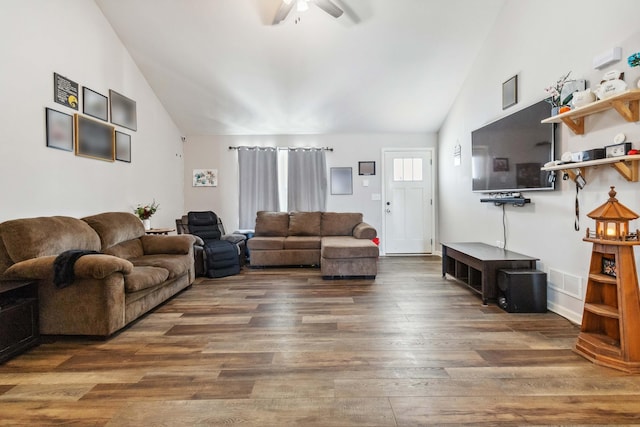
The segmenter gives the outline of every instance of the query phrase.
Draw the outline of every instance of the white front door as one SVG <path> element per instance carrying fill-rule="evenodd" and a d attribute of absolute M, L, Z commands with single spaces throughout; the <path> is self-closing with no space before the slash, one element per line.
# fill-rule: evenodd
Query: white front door
<path fill-rule="evenodd" d="M 413 150 L 384 151 L 384 196 L 383 200 L 384 216 L 384 239 L 381 243 L 386 254 L 424 254 L 433 252 L 433 202 L 432 149 L 416 149 Z"/>

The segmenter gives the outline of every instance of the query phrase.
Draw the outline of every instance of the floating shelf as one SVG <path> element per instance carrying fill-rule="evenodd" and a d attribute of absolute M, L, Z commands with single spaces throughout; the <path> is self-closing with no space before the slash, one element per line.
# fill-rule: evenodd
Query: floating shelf
<path fill-rule="evenodd" d="M 586 178 L 586 170 L 589 168 L 596 168 L 602 165 L 608 165 L 614 168 L 622 176 L 628 181 L 636 183 L 639 179 L 639 173 L 640 155 L 628 155 L 624 156 L 614 157 L 609 158 L 594 160 L 580 162 L 566 163 L 559 165 L 546 167 L 542 167 L 541 170 L 546 171 L 562 171 L 568 174 L 574 182 L 577 175 L 577 169 L 582 176 Z"/>
<path fill-rule="evenodd" d="M 580 135 L 584 134 L 584 117 L 612 109 L 616 110 L 626 121 L 631 122 L 639 121 L 640 117 L 640 89 L 632 89 L 625 92 L 606 99 L 597 101 L 561 114 L 542 120 L 542 123 L 565 123 L 575 134 Z"/>

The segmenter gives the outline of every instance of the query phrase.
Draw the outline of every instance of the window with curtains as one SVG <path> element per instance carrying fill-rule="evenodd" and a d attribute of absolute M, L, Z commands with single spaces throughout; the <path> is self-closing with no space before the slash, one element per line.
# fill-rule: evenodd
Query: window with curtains
<path fill-rule="evenodd" d="M 264 147 L 238 147 L 239 173 L 239 222 L 240 228 L 254 228 L 256 213 L 261 210 L 276 211 L 324 211 L 326 207 L 327 185 L 325 150 L 320 148 L 294 148 L 278 152 L 278 148 Z"/>

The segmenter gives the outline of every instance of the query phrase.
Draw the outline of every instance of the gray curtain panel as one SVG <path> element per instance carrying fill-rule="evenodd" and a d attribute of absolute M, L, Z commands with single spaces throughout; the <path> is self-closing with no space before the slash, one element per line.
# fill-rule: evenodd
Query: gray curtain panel
<path fill-rule="evenodd" d="M 327 187 L 327 178 L 325 154 L 325 149 L 290 149 L 288 155 L 288 211 L 326 211 Z"/>
<path fill-rule="evenodd" d="M 261 210 L 270 211 L 279 211 L 278 194 L 277 149 L 260 147 L 238 147 L 239 169 L 239 225 L 241 229 L 253 229 L 255 225 L 256 213 Z"/>

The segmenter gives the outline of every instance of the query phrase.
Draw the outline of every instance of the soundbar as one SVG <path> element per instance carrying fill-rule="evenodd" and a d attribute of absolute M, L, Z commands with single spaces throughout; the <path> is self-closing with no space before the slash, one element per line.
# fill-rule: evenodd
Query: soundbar
<path fill-rule="evenodd" d="M 505 204 L 512 204 L 516 206 L 523 206 L 528 203 L 531 203 L 531 199 L 522 197 L 494 197 L 490 198 L 483 198 L 479 200 L 483 203 L 493 203 L 498 206 Z"/>

